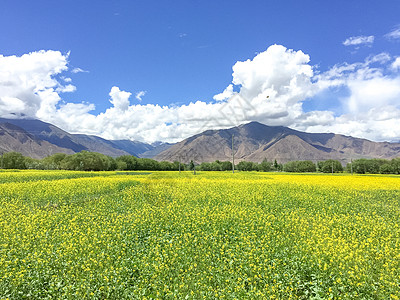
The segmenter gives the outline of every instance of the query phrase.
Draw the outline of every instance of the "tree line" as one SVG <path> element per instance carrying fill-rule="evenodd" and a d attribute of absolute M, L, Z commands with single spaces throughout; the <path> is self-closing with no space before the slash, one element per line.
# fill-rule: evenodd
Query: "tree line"
<path fill-rule="evenodd" d="M 130 155 L 126 155 L 114 158 L 100 153 L 85 151 L 70 155 L 59 153 L 40 159 L 35 159 L 24 156 L 20 153 L 16 152 L 9 152 L 1 155 L 0 162 L 0 168 L 5 169 L 31 169 L 97 171 L 130 170 L 159 171 L 196 170 L 203 171 L 228 171 L 232 170 L 232 163 L 229 161 L 224 161 L 204 162 L 200 164 L 196 164 L 192 161 L 187 164 L 181 163 L 177 161 L 172 162 L 164 161 L 160 162 L 149 158 L 140 158 Z M 273 163 L 264 159 L 261 163 L 242 161 L 235 165 L 235 170 L 244 171 L 259 171 L 264 172 L 273 171 L 296 172 L 321 172 L 325 173 L 352 172 L 360 174 L 400 174 L 400 158 L 396 158 L 391 160 L 381 159 L 357 159 L 343 167 L 339 160 L 332 160 L 320 161 L 316 163 L 308 160 L 300 161 L 291 161 L 284 164 L 279 164 L 275 159 Z"/>
<path fill-rule="evenodd" d="M 400 174 L 400 158 L 396 158 L 391 160 L 383 159 L 358 159 L 347 164 L 345 168 L 344 168 L 339 160 L 330 160 L 320 161 L 316 163 L 308 160 L 300 161 L 291 161 L 284 164 L 276 164 L 276 159 L 274 163 L 264 161 L 260 164 L 242 161 L 235 167 L 239 170 L 244 171 L 274 171 L 295 172 L 299 173 L 304 172 L 311 172 L 334 173 L 345 172 L 361 174 Z"/>
<path fill-rule="evenodd" d="M 364 174 L 368 174 L 366 173 L 375 174 L 400 174 L 400 157 L 391 160 L 381 159 L 359 159 L 354 161 L 346 166 L 346 170 L 350 173 L 352 169 L 354 173 Z"/>
<path fill-rule="evenodd" d="M 8 152 L 1 156 L 1 168 L 8 169 L 26 169 L 59 170 L 95 171 L 131 170 L 151 170 L 149 171 L 161 170 L 166 171 L 179 170 L 179 162 L 175 162 L 173 163 L 164 161 L 160 162 L 152 159 L 144 158 L 138 158 L 130 155 L 126 155 L 115 158 L 96 152 L 83 151 L 70 155 L 59 153 L 40 159 L 35 159 L 23 156 L 21 153 L 15 152 Z"/>

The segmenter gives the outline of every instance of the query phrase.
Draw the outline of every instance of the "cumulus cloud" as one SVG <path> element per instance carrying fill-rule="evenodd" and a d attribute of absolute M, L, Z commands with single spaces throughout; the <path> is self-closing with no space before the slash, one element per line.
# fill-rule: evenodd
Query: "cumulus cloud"
<path fill-rule="evenodd" d="M 9 116 L 13 118 L 14 117 L 16 112 L 20 112 L 25 110 L 25 103 L 19 99 L 14 97 L 11 97 L 5 96 L 0 98 L 0 112 L 1 110 L 3 116 Z"/>
<path fill-rule="evenodd" d="M 212 101 L 199 101 L 177 106 L 163 106 L 151 104 L 130 103 L 131 93 L 113 85 L 109 94 L 110 107 L 100 114 L 92 114 L 95 107 L 92 103 L 65 103 L 62 99 L 62 93 L 75 91 L 70 79 L 65 80 L 61 73 L 68 70 L 68 55 L 64 55 L 57 51 L 42 51 L 30 53 L 19 57 L 14 56 L 0 57 L 0 116 L 24 115 L 37 118 L 54 124 L 73 133 L 95 134 L 109 139 L 129 139 L 153 142 L 157 140 L 175 142 L 208 129 L 226 128 L 252 121 L 258 121 L 270 125 L 281 125 L 311 132 L 334 132 L 377 140 L 400 140 L 400 109 L 399 105 L 400 89 L 399 61 L 384 53 L 368 57 L 362 62 L 350 64 L 345 63 L 336 65 L 324 72 L 315 72 L 316 67 L 310 65 L 310 56 L 299 50 L 292 50 L 280 45 L 272 45 L 252 58 L 245 61 L 238 61 L 232 68 L 232 81 L 221 93 L 214 96 Z M 328 110 L 316 110 L 305 112 L 302 103 L 323 92 L 336 87 L 348 89 L 348 95 L 339 101 L 343 113 L 338 115 Z M 138 91 L 133 94 L 139 101 L 146 91 Z"/>
<path fill-rule="evenodd" d="M 364 74 L 359 74 L 348 81 L 348 87 L 351 92 L 351 96 L 347 98 L 348 111 L 351 113 L 357 113 L 366 112 L 375 107 L 384 107 L 391 104 L 395 104 L 400 98 L 400 78 L 389 78 L 377 75 L 377 76 L 370 78 L 365 78 Z"/>
<path fill-rule="evenodd" d="M 130 104 L 129 99 L 132 93 L 128 92 L 122 91 L 118 88 L 119 87 L 113 86 L 109 94 L 111 98 L 110 101 L 113 105 L 115 109 L 124 111 L 128 109 Z"/>
<path fill-rule="evenodd" d="M 372 45 L 374 41 L 375 37 L 372 35 L 370 36 L 356 36 L 347 38 L 343 43 L 343 45 L 347 46 L 351 46 L 368 45 Z"/>
<path fill-rule="evenodd" d="M 397 57 L 394 61 L 391 66 L 392 69 L 396 71 L 396 70 L 400 69 L 400 57 Z"/>
<path fill-rule="evenodd" d="M 328 71 L 317 76 L 317 84 L 326 88 L 334 86 L 340 86 L 344 87 L 348 90 L 349 95 L 341 99 L 343 114 L 335 118 L 331 124 L 310 126 L 300 126 L 298 128 L 312 132 L 332 132 L 356 136 L 378 141 L 400 141 L 400 127 L 394 124 L 400 124 L 400 107 L 399 103 L 400 95 L 400 74 L 393 69 L 393 65 L 396 65 L 397 58 L 393 63 L 391 57 L 386 53 L 382 53 L 375 56 L 368 57 L 365 61 L 360 63 L 336 65 Z M 375 63 L 379 63 L 378 68 Z"/>
<path fill-rule="evenodd" d="M 214 96 L 213 99 L 217 101 L 223 101 L 229 99 L 233 94 L 233 86 L 231 83 L 223 92 Z"/>
<path fill-rule="evenodd" d="M 245 121 L 252 120 L 262 121 L 271 125 L 280 125 L 289 126 L 295 123 L 295 120 L 303 113 L 301 102 L 314 95 L 317 91 L 317 86 L 311 81 L 314 75 L 312 66 L 309 63 L 310 57 L 301 51 L 295 51 L 280 45 L 272 45 L 265 51 L 258 54 L 251 60 L 237 62 L 233 67 L 233 78 L 232 83 L 240 87 L 238 95 L 251 104 L 254 109 Z"/>
<path fill-rule="evenodd" d="M 12 110 L 56 124 L 67 130 L 74 132 L 83 132 L 101 135 L 107 138 L 128 138 L 149 141 L 161 140 L 176 141 L 194 134 L 204 129 L 229 127 L 253 120 L 258 120 L 266 122 L 290 124 L 290 120 L 301 112 L 301 105 L 299 101 L 304 100 L 311 85 L 312 67 L 308 65 L 309 57 L 300 51 L 289 50 L 282 46 L 273 45 L 264 52 L 259 54 L 252 60 L 237 63 L 234 67 L 233 81 L 218 98 L 220 103 L 199 101 L 185 105 L 177 106 L 142 105 L 131 105 L 129 100 L 132 93 L 120 90 L 117 86 L 112 87 L 109 95 L 112 106 L 102 113 L 95 115 L 89 113 L 94 109 L 94 105 L 86 103 L 76 104 L 72 103 L 62 104 L 61 92 L 74 91 L 70 84 L 63 85 L 55 79 L 55 75 L 67 70 L 67 57 L 58 52 L 46 52 L 34 53 L 18 58 L 9 57 L 5 59 L 14 59 L 20 61 L 28 57 L 32 59 L 39 54 L 41 58 L 37 65 L 46 66 L 42 73 L 35 70 L 21 70 L 29 78 L 40 78 L 41 81 L 32 83 L 29 89 L 13 88 L 13 93 L 6 91 L 1 93 L 4 105 L 9 107 L 10 98 L 14 97 L 21 101 L 14 101 L 15 106 Z M 234 97 L 233 84 L 241 86 L 240 92 Z M 58 58 L 57 64 L 49 64 L 53 55 Z M 10 110 L 1 109 L 0 114 L 8 114 Z M 15 78 L 22 78 L 17 74 L 11 78 Z M 17 87 L 20 83 L 16 82 L 13 87 Z M 31 107 L 35 105 L 29 112 L 27 107 Z M 135 96 L 142 96 L 140 92 Z"/>
<path fill-rule="evenodd" d="M 345 107 L 345 111 L 355 114 L 367 111 L 369 109 L 397 103 L 400 96 L 400 78 L 399 74 L 393 73 L 386 74 L 388 70 L 392 69 L 396 61 L 391 64 L 386 64 L 392 60 L 390 56 L 386 53 L 382 53 L 375 56 L 369 57 L 362 63 L 336 65 L 328 71 L 317 76 L 318 81 L 317 85 L 321 85 L 325 88 L 330 85 L 343 86 L 349 89 L 350 93 L 342 102 Z M 376 63 L 383 65 L 378 67 L 372 66 Z"/>
<path fill-rule="evenodd" d="M 0 112 L 4 117 L 13 112 L 19 115 L 24 115 L 32 117 L 40 117 L 44 111 L 55 111 L 55 105 L 60 101 L 59 92 L 72 91 L 76 88 L 72 85 L 64 86 L 57 81 L 54 76 L 68 69 L 67 64 L 68 54 L 64 55 L 57 51 L 40 51 L 22 55 L 21 57 L 14 56 L 6 56 L 0 55 Z"/>

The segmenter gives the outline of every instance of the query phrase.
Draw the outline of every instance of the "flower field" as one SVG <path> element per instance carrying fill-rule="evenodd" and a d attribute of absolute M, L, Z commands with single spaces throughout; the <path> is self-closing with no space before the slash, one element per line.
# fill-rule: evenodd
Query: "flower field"
<path fill-rule="evenodd" d="M 0 171 L 0 299 L 157 299 L 265 299 L 400 299 L 400 176 L 317 175 L 313 174 L 199 172 L 195 177 L 190 173 L 166 172 L 140 173 L 45 171 Z"/>

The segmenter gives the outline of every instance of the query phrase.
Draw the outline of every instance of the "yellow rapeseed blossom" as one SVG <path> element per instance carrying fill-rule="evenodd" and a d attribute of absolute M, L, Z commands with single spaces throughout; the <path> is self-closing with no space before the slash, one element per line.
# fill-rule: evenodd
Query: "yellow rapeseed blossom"
<path fill-rule="evenodd" d="M 121 175 L 115 172 L 31 171 L 0 172 L 0 299 L 39 298 L 127 299 L 202 299 L 304 299 L 313 298 L 352 299 L 356 298 L 399 299 L 400 295 L 400 176 L 380 176 L 322 175 L 312 174 L 200 172 L 195 176 L 187 172 L 155 172 L 151 173 L 125 172 Z"/>

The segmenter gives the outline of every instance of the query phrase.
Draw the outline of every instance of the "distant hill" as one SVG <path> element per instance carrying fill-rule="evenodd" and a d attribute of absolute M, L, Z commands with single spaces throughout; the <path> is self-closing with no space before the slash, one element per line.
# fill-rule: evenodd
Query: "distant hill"
<path fill-rule="evenodd" d="M 253 122 L 228 129 L 220 130 L 209 130 L 193 136 L 175 144 L 157 142 L 153 144 L 148 144 L 136 141 L 124 140 L 107 140 L 93 135 L 71 134 L 49 123 L 33 119 L 10 119 L 0 118 L 0 152 L 16 151 L 34 158 L 42 158 L 55 153 L 63 153 L 72 154 L 84 150 L 102 153 L 114 157 L 129 155 L 171 161 L 179 160 L 185 163 L 193 160 L 199 163 L 220 160 L 231 160 L 232 150 L 232 134 L 234 138 L 234 150 L 236 163 L 242 160 L 260 162 L 265 159 L 272 161 L 276 159 L 280 163 L 285 163 L 292 160 L 311 160 L 315 162 L 320 160 L 333 159 L 339 160 L 344 164 L 352 159 L 363 158 L 381 158 L 390 159 L 400 156 L 400 143 L 374 142 L 364 139 L 330 133 L 307 133 L 280 126 L 268 126 L 257 122 Z"/>
<path fill-rule="evenodd" d="M 157 156 L 160 153 L 168 149 L 175 144 L 171 143 L 163 143 L 159 142 L 157 143 L 153 143 L 152 146 L 153 148 L 142 153 L 140 153 L 140 157 L 143 158 L 153 158 Z"/>
<path fill-rule="evenodd" d="M 51 155 L 55 153 L 62 153 L 71 154 L 75 153 L 71 149 L 63 148 L 43 140 L 39 139 L 25 131 L 25 130 L 15 125 L 8 123 L 0 123 L 0 152 L 2 153 L 14 151 L 22 153 L 24 156 L 28 156 L 34 158 L 42 158 Z"/>
<path fill-rule="evenodd" d="M 138 156 L 141 154 L 154 149 L 154 148 L 151 144 L 143 143 L 138 141 L 122 140 L 111 140 L 112 143 L 122 150 L 125 151 L 131 155 Z"/>
<path fill-rule="evenodd" d="M 117 157 L 123 155 L 132 155 L 140 157 L 142 153 L 147 153 L 145 157 L 151 157 L 151 151 L 156 154 L 169 147 L 164 144 L 155 146 L 137 141 L 121 140 L 110 141 L 93 135 L 75 134 L 71 134 L 49 123 L 34 119 L 10 119 L 0 118 L 0 124 L 3 134 L 0 134 L 0 150 L 4 152 L 15 151 L 34 158 L 42 158 L 58 152 L 70 154 L 82 151 L 83 150 L 102 153 L 113 157 Z M 161 150 L 156 150 L 159 146 Z"/>
<path fill-rule="evenodd" d="M 171 161 L 178 160 L 185 162 L 193 160 L 199 163 L 220 160 L 232 160 L 232 135 L 234 135 L 234 147 L 235 161 L 248 160 L 246 161 L 260 162 L 265 159 L 272 161 L 276 159 L 280 163 L 285 163 L 294 160 L 311 160 L 315 162 L 320 160 L 335 159 L 339 160 L 344 164 L 352 159 L 363 158 L 383 158 L 390 159 L 400 156 L 400 143 L 374 142 L 364 139 L 330 133 L 307 133 L 280 126 L 269 126 L 256 122 L 252 122 L 241 126 L 220 130 L 209 130 L 184 140 L 174 145 L 155 156 L 155 159 Z"/>

